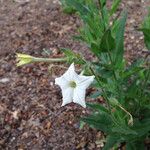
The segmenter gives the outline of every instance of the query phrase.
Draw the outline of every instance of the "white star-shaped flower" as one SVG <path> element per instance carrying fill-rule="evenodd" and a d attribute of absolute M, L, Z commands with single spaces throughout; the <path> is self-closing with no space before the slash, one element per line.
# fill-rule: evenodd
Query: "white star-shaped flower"
<path fill-rule="evenodd" d="M 55 79 L 55 84 L 59 85 L 62 91 L 63 101 L 62 106 L 63 106 L 69 103 L 73 102 L 78 104 L 85 108 L 86 107 L 85 98 L 86 90 L 91 83 L 93 82 L 94 78 L 94 76 L 88 76 L 78 75 L 75 71 L 74 63 L 72 63 L 66 72 L 60 77 Z"/>

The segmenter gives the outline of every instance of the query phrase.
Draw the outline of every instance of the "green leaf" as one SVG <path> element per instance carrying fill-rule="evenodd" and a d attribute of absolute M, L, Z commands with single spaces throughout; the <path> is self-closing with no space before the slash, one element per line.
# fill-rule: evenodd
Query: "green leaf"
<path fill-rule="evenodd" d="M 100 3 L 102 8 L 106 5 L 106 0 L 99 0 Z"/>
<path fill-rule="evenodd" d="M 106 143 L 103 149 L 104 150 L 111 150 L 109 149 L 113 148 L 114 145 L 117 144 L 118 141 L 120 141 L 120 139 L 119 135 L 111 134 L 113 135 L 108 135 L 106 141 Z"/>
<path fill-rule="evenodd" d="M 75 62 L 73 63 L 80 64 L 84 64 L 85 63 L 80 54 L 76 53 L 69 49 L 62 48 L 61 50 L 62 50 L 67 58 L 67 61 L 70 63 Z"/>
<path fill-rule="evenodd" d="M 131 135 L 132 134 L 133 135 L 137 135 L 137 133 L 133 130 L 127 127 L 128 126 L 122 126 L 124 127 L 120 126 L 116 126 L 118 127 L 113 127 L 112 130 L 112 132 L 119 133 L 117 134 Z"/>
<path fill-rule="evenodd" d="M 82 129 L 83 129 L 83 128 L 85 124 L 85 123 L 86 122 L 80 121 L 80 127 L 78 128 Z"/>
<path fill-rule="evenodd" d="M 115 20 L 113 23 L 111 31 L 113 37 L 116 37 L 116 33 L 118 32 L 118 27 L 119 29 L 120 22 L 119 21 L 121 20 Z"/>
<path fill-rule="evenodd" d="M 101 95 L 100 91 L 97 91 L 95 92 L 89 96 L 90 98 L 95 99 L 101 96 Z"/>
<path fill-rule="evenodd" d="M 120 68 L 120 66 L 122 66 L 124 51 L 124 34 L 126 21 L 127 17 L 127 13 L 125 12 L 124 12 L 122 17 L 119 21 L 118 29 L 116 35 L 116 39 L 115 37 L 116 41 L 116 46 L 114 54 L 115 58 L 115 64 L 116 68 Z"/>
<path fill-rule="evenodd" d="M 146 134 L 147 132 L 147 135 L 149 131 L 150 133 L 150 119 L 148 118 L 149 119 L 145 119 L 140 122 L 136 122 L 134 126 L 133 125 L 133 129 L 137 132 L 139 136 L 142 136 Z"/>
<path fill-rule="evenodd" d="M 107 8 L 108 7 L 103 7 L 102 9 L 103 21 L 106 28 L 109 26 L 109 14 Z"/>
<path fill-rule="evenodd" d="M 131 64 L 131 65 L 126 68 L 126 69 L 122 74 L 122 78 L 125 79 L 130 77 L 135 74 L 136 74 L 141 71 L 142 71 L 143 66 L 144 62 L 143 59 L 138 59 L 140 60 L 137 60 Z"/>
<path fill-rule="evenodd" d="M 95 55 L 99 55 L 100 53 L 100 49 L 98 45 L 96 43 L 92 42 L 91 45 L 91 50 Z"/>
<path fill-rule="evenodd" d="M 99 113 L 97 112 L 93 114 L 88 116 L 88 117 L 81 118 L 81 120 L 85 122 L 91 126 L 92 127 L 100 130 L 106 133 L 110 133 L 111 132 L 112 120 L 110 116 L 111 115 L 109 115 L 106 113 Z"/>
<path fill-rule="evenodd" d="M 146 46 L 149 51 L 150 49 L 150 9 L 149 7 L 149 12 L 147 16 L 145 17 L 143 22 L 142 25 L 142 26 L 139 30 L 143 32 L 144 36 L 144 41 Z"/>
<path fill-rule="evenodd" d="M 85 1 L 83 0 L 66 0 L 66 4 L 71 7 L 72 7 L 78 12 L 79 12 L 81 18 L 84 20 L 84 18 L 87 14 L 89 11 L 90 10 L 86 7 L 85 6 Z"/>
<path fill-rule="evenodd" d="M 126 146 L 126 150 L 136 150 L 136 148 L 134 144 L 135 143 L 127 143 Z"/>
<path fill-rule="evenodd" d="M 102 77 L 107 79 L 112 77 L 113 75 L 113 71 L 111 70 L 107 70 L 103 69 L 101 72 Z"/>
<path fill-rule="evenodd" d="M 144 142 L 140 141 L 136 141 L 138 142 L 134 142 L 130 143 L 132 142 L 127 142 L 126 145 L 126 150 L 144 150 L 145 149 Z"/>
<path fill-rule="evenodd" d="M 111 34 L 111 30 L 109 28 L 104 34 L 101 40 L 100 48 L 102 52 L 108 52 L 112 51 L 115 47 L 115 41 Z"/>
<path fill-rule="evenodd" d="M 112 6 L 110 12 L 110 16 L 112 16 L 116 11 L 121 1 L 122 0 L 113 0 Z"/>
<path fill-rule="evenodd" d="M 149 10 L 148 14 L 144 19 L 142 26 L 142 28 L 150 29 L 150 7 Z"/>
<path fill-rule="evenodd" d="M 84 41 L 83 37 L 80 35 L 76 35 L 72 36 L 73 40 Z"/>
<path fill-rule="evenodd" d="M 137 80 L 133 81 L 132 83 L 128 88 L 126 92 L 126 96 L 129 98 L 135 98 L 137 94 L 138 90 L 137 85 Z"/>
<path fill-rule="evenodd" d="M 145 28 L 141 28 L 140 31 L 142 31 L 144 35 L 144 41 L 146 46 L 149 51 L 150 49 L 150 27 L 149 29 Z"/>
<path fill-rule="evenodd" d="M 102 112 L 109 113 L 108 109 L 107 109 L 103 106 L 101 105 L 103 104 L 99 105 L 101 104 L 91 103 L 86 103 L 88 107 L 92 108 L 94 110 L 98 110 L 96 111 Z"/>

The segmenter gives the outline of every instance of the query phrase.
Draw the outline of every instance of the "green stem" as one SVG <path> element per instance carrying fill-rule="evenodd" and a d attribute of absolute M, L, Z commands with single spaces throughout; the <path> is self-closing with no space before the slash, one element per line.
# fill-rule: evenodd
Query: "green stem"
<path fill-rule="evenodd" d="M 146 78 L 143 85 L 143 89 L 145 87 L 149 78 L 150 74 L 150 69 L 149 67 Z"/>
<path fill-rule="evenodd" d="M 144 76 L 146 76 L 145 79 L 144 84 L 143 82 L 142 89 L 144 89 L 146 87 L 148 80 L 150 76 L 150 67 L 148 65 L 148 71 L 146 75 Z M 142 99 L 144 96 L 144 90 L 142 90 L 140 96 Z M 139 99 L 139 109 L 141 106 L 141 101 Z M 143 91 L 143 92 L 142 93 L 142 91 Z"/>
<path fill-rule="evenodd" d="M 113 60 L 114 59 L 112 59 L 110 50 L 108 40 L 106 40 L 107 47 L 108 51 L 108 56 L 110 60 L 112 66 L 114 67 L 113 63 L 114 65 Z M 113 74 L 116 81 L 117 83 L 117 77 L 113 68 Z"/>
<path fill-rule="evenodd" d="M 122 102 L 122 92 L 121 87 L 117 84 L 116 86 L 117 89 L 120 94 L 119 93 L 121 100 L 121 104 Z M 108 55 L 112 65 L 113 65 L 113 61 L 111 55 L 110 50 L 108 50 Z M 116 82 L 116 83 L 118 83 L 118 79 L 117 78 L 116 73 L 113 68 L 113 75 Z"/>
<path fill-rule="evenodd" d="M 111 107 L 109 103 L 109 101 L 107 95 L 104 90 L 101 84 L 97 75 L 92 68 L 91 66 L 90 69 L 92 73 L 95 77 L 98 83 L 101 88 L 104 95 L 103 95 L 107 102 L 108 108 L 111 115 Z"/>
<path fill-rule="evenodd" d="M 98 0 L 99 7 L 101 10 L 101 5 L 100 0 Z"/>
<path fill-rule="evenodd" d="M 101 16 L 99 17 L 102 17 L 104 27 L 104 31 L 106 31 L 105 22 L 103 10 L 103 8 L 101 4 L 100 0 L 98 0 L 98 3 L 100 11 Z"/>
<path fill-rule="evenodd" d="M 99 77 L 98 76 L 94 71 L 91 66 L 90 69 L 92 73 L 95 77 L 99 85 L 100 86 L 103 93 L 104 99 L 106 100 L 109 111 L 110 114 L 112 119 L 116 125 L 118 125 L 117 121 L 113 115 L 111 110 L 111 106 L 109 102 L 109 98 L 108 98 L 106 93 L 105 90 L 104 90 L 102 85 L 100 81 L 99 82 Z"/>
<path fill-rule="evenodd" d="M 35 62 L 47 62 L 51 63 L 58 62 L 66 62 L 68 60 L 65 58 L 44 58 L 34 57 L 33 60 Z"/>
<path fill-rule="evenodd" d="M 113 62 L 110 51 L 108 48 L 108 55 L 111 62 L 111 65 L 113 65 Z M 113 68 L 113 75 L 117 83 L 117 79 L 118 80 L 114 70 Z M 108 45 L 108 44 L 107 43 L 107 45 Z"/>
<path fill-rule="evenodd" d="M 133 118 L 131 114 L 125 109 L 120 105 L 116 105 L 126 113 L 128 114 L 130 118 L 128 122 L 128 125 L 133 125 Z"/>

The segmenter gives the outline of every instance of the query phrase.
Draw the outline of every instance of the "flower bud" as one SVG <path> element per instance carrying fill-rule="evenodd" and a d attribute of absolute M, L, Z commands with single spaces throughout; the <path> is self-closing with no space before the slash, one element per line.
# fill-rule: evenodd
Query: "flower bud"
<path fill-rule="evenodd" d="M 34 57 L 33 57 L 29 55 L 17 53 L 16 56 L 17 54 L 17 66 L 20 66 L 34 62 L 33 61 Z"/>

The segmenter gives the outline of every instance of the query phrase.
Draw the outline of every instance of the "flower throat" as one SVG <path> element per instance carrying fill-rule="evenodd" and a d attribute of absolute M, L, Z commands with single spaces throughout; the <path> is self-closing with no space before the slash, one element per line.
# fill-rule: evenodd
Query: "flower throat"
<path fill-rule="evenodd" d="M 76 88 L 76 82 L 74 81 L 70 81 L 69 84 L 70 87 L 72 88 Z"/>

